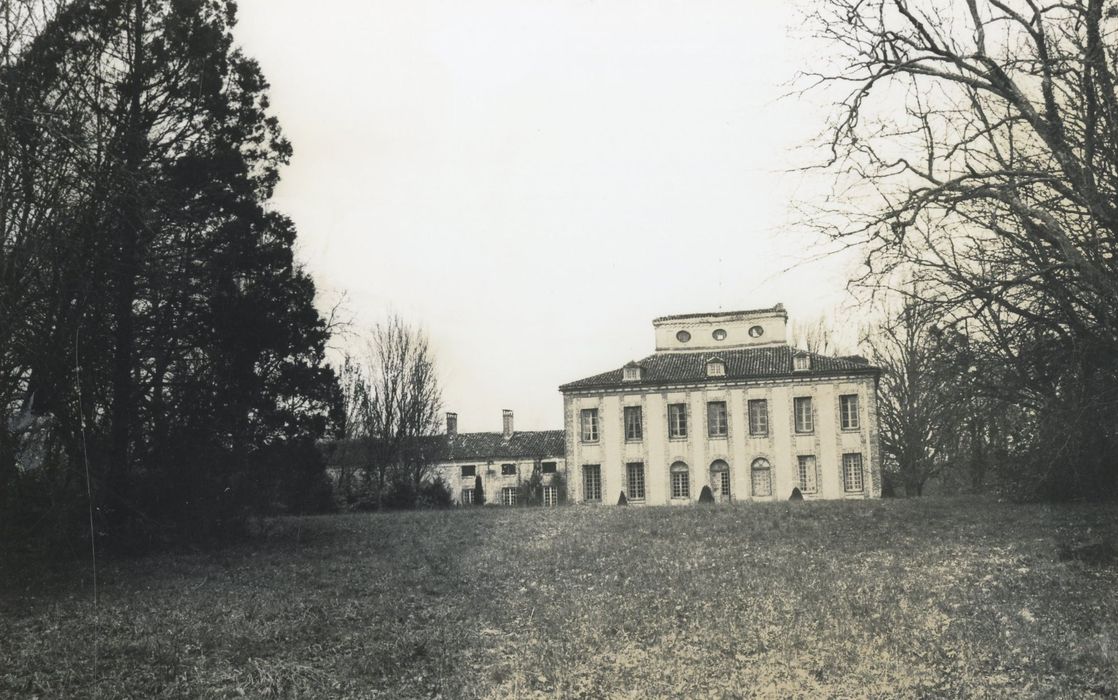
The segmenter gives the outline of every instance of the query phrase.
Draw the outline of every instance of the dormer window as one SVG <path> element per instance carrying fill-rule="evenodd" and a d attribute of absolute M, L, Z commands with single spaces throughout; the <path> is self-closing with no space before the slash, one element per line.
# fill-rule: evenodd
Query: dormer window
<path fill-rule="evenodd" d="M 719 358 L 713 358 L 708 360 L 706 366 L 706 376 L 711 377 L 721 377 L 726 375 L 725 363 Z"/>
<path fill-rule="evenodd" d="M 630 381 L 640 381 L 642 377 L 642 373 L 643 367 L 635 362 L 631 362 L 623 368 L 623 381 L 629 382 Z"/>
<path fill-rule="evenodd" d="M 793 355 L 793 371 L 809 371 L 811 368 L 811 358 L 809 354 L 803 353 Z"/>

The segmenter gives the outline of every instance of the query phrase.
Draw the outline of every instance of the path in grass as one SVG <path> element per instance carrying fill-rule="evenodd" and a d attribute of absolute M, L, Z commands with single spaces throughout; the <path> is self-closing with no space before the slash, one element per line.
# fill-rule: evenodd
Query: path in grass
<path fill-rule="evenodd" d="M 102 604 L 94 611 L 88 589 L 76 584 L 47 594 L 38 588 L 6 593 L 0 607 L 0 697 L 105 697 L 516 697 L 557 694 L 564 697 L 741 696 L 1112 696 L 1118 693 L 1118 561 L 1118 508 L 1111 506 L 1023 506 L 958 500 L 751 504 L 724 507 L 636 508 L 485 509 L 281 520 L 274 535 L 219 554 L 172 555 L 108 564 L 102 574 Z"/>

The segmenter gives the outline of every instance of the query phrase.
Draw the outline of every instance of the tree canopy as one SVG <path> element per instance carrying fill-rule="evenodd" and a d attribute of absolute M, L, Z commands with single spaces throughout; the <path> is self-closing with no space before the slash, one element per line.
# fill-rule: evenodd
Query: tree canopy
<path fill-rule="evenodd" d="M 100 529 L 162 537 L 218 536 L 245 514 L 278 506 L 305 508 L 323 472 L 312 444 L 322 433 L 337 395 L 334 378 L 323 357 L 329 328 L 314 307 L 315 286 L 293 258 L 294 225 L 267 204 L 292 149 L 268 110 L 267 84 L 257 64 L 234 45 L 235 3 L 228 0 L 21 0 L 9 5 L 24 21 L 8 24 L 0 83 L 0 321 L 6 330 L 0 346 L 0 405 L 8 416 L 25 418 L 0 425 L 0 474 L 9 494 L 31 489 L 48 501 L 76 491 L 75 475 L 88 462 Z M 33 465 L 18 463 L 31 436 L 15 428 L 34 424 L 50 455 Z"/>
<path fill-rule="evenodd" d="M 844 90 L 826 131 L 827 167 L 836 174 L 842 193 L 814 214 L 813 222 L 835 241 L 865 251 L 864 283 L 876 289 L 896 289 L 901 281 L 921 288 L 920 301 L 936 305 L 944 327 L 967 321 L 969 351 L 984 370 L 979 374 L 986 394 L 1028 410 L 1039 432 L 1031 462 L 1036 492 L 1058 497 L 1118 495 L 1118 287 L 1118 94 L 1113 71 L 1118 57 L 1116 7 L 1101 0 L 1041 4 L 1028 0 L 826 0 L 812 9 L 811 31 L 831 44 L 834 70 L 810 71 L 811 78 Z"/>

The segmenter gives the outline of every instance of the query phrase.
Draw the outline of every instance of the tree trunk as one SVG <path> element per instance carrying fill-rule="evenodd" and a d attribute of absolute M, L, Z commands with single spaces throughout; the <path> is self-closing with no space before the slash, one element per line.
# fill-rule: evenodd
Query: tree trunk
<path fill-rule="evenodd" d="M 143 0 L 135 0 L 133 10 L 133 52 L 130 78 L 128 88 L 130 92 L 125 131 L 125 159 L 119 177 L 121 216 L 118 227 L 117 258 L 114 274 L 114 352 L 112 368 L 112 396 L 110 445 L 108 469 L 109 496 L 113 511 L 122 505 L 128 479 L 135 397 L 132 376 L 135 335 L 133 312 L 139 263 L 139 235 L 142 224 L 140 167 L 143 155 L 145 138 L 142 129 L 142 103 L 144 50 L 143 41 Z"/>

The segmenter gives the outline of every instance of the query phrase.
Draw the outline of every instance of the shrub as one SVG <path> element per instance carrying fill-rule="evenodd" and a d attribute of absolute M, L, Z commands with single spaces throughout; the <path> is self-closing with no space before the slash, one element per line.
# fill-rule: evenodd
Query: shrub
<path fill-rule="evenodd" d="M 421 508 L 447 508 L 451 506 L 453 502 L 453 497 L 449 486 L 441 479 L 436 478 L 422 485 L 417 495 L 416 507 Z"/>

